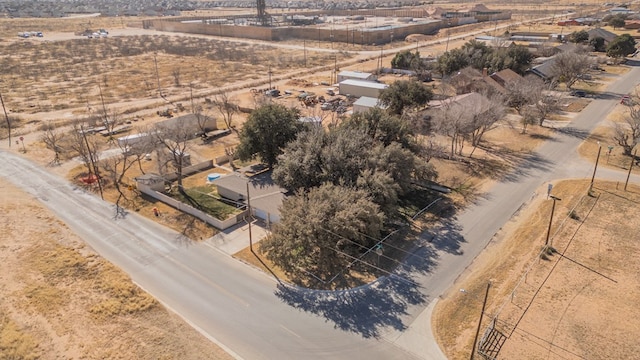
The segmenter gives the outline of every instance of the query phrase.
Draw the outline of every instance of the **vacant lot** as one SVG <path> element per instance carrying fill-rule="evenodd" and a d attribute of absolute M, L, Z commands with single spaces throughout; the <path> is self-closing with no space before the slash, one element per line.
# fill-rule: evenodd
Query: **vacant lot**
<path fill-rule="evenodd" d="M 135 285 L 124 273 L 97 255 L 37 201 L 6 182 L 0 180 L 0 210 L 3 215 L 0 221 L 0 263 L 4 264 L 0 278 L 0 359 L 13 359 L 107 358 L 112 359 L 232 359 L 226 353 L 209 341 Z"/>
<path fill-rule="evenodd" d="M 438 305 L 434 314 L 433 325 L 437 338 L 450 359 L 468 359 L 487 283 L 492 282 L 480 336 L 494 319 L 495 328 L 507 337 L 497 358 L 556 359 L 634 359 L 640 349 L 637 339 L 640 334 L 640 325 L 634 320 L 640 317 L 637 300 L 640 296 L 640 266 L 637 260 L 640 252 L 637 235 L 640 230 L 640 189 L 634 186 L 627 192 L 616 190 L 616 183 L 596 182 L 592 196 L 586 195 L 589 183 L 585 181 L 564 181 L 553 187 L 553 194 L 561 198 L 556 207 L 550 242 L 556 252 L 542 252 L 553 201 L 546 199 L 546 188 L 539 190 L 538 195 L 528 207 L 502 231 Z"/>

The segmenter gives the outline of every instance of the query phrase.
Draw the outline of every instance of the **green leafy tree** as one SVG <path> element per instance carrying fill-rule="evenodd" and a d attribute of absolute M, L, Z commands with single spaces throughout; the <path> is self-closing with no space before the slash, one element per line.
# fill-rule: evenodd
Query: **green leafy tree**
<path fill-rule="evenodd" d="M 438 68 L 441 74 L 445 75 L 449 75 L 469 65 L 469 59 L 466 53 L 461 49 L 454 49 L 444 53 L 438 59 Z"/>
<path fill-rule="evenodd" d="M 496 72 L 508 68 L 520 74 L 524 74 L 529 67 L 534 56 L 527 48 L 521 45 L 517 45 L 506 48 L 501 48 L 493 52 L 487 60 L 486 67 L 492 72 Z"/>
<path fill-rule="evenodd" d="M 244 161 L 251 159 L 257 156 L 270 167 L 274 165 L 286 144 L 295 139 L 297 134 L 304 128 L 304 124 L 299 121 L 299 111 L 296 109 L 291 109 L 275 103 L 266 103 L 252 112 L 245 123 L 239 136 L 240 143 L 237 149 L 236 154 L 238 158 Z"/>
<path fill-rule="evenodd" d="M 464 44 L 462 48 L 468 59 L 468 64 L 473 67 L 477 69 L 481 70 L 485 67 L 487 63 L 487 59 L 493 54 L 493 49 L 481 42 L 475 40 L 471 40 Z"/>
<path fill-rule="evenodd" d="M 301 189 L 306 190 L 319 186 L 325 181 L 323 167 L 322 150 L 326 143 L 328 135 L 322 127 L 313 127 L 313 128 L 300 132 L 296 139 L 287 144 L 283 152 L 278 158 L 277 164 L 273 170 L 272 177 L 277 184 L 290 191 L 294 192 Z"/>
<path fill-rule="evenodd" d="M 391 62 L 392 68 L 401 69 L 411 69 L 414 65 L 416 61 L 420 63 L 420 56 L 418 50 L 414 53 L 408 50 L 399 52 L 395 55 Z"/>
<path fill-rule="evenodd" d="M 636 51 L 636 44 L 635 39 L 628 34 L 624 34 L 617 36 L 614 40 L 610 42 L 607 48 L 607 56 L 614 58 L 621 58 L 633 53 Z"/>
<path fill-rule="evenodd" d="M 606 52 L 606 46 L 604 38 L 600 37 L 595 37 L 589 40 L 589 44 L 593 50 L 593 51 L 598 52 Z"/>
<path fill-rule="evenodd" d="M 384 221 L 384 216 L 377 205 L 371 200 L 365 191 L 331 184 L 324 184 L 305 193 L 301 192 L 284 200 L 281 210 L 281 221 L 274 226 L 272 234 L 262 241 L 260 247 L 267 257 L 285 271 L 291 277 L 297 280 L 308 273 L 325 281 L 342 270 L 366 249 L 374 244 L 374 239 L 379 238 Z"/>
<path fill-rule="evenodd" d="M 624 27 L 625 23 L 625 21 L 624 17 L 614 16 L 608 21 L 608 25 L 613 27 L 614 29 Z"/>
<path fill-rule="evenodd" d="M 579 44 L 586 43 L 589 39 L 589 33 L 585 30 L 581 30 L 579 31 L 575 31 L 568 35 L 568 39 L 570 42 Z"/>
<path fill-rule="evenodd" d="M 424 106 L 432 99 L 433 95 L 431 88 L 422 83 L 415 80 L 401 80 L 393 83 L 379 94 L 379 101 L 384 105 L 388 107 L 388 111 L 394 114 L 400 115 L 407 110 L 417 109 Z"/>
<path fill-rule="evenodd" d="M 404 118 L 393 115 L 379 108 L 374 108 L 367 111 L 353 114 L 350 118 L 345 120 L 341 126 L 345 128 L 360 129 L 364 130 L 372 139 L 381 142 L 385 147 L 394 142 L 402 143 L 403 147 L 410 148 L 413 146 L 413 133 L 411 124 Z"/>
<path fill-rule="evenodd" d="M 290 142 L 279 157 L 273 172 L 273 178 L 276 183 L 292 192 L 307 191 L 324 183 L 364 189 L 389 217 L 393 217 L 399 198 L 408 192 L 413 182 L 436 178 L 437 174 L 432 167 L 418 155 L 419 147 L 411 148 L 404 147 L 401 141 L 390 141 L 388 145 L 384 144 L 386 130 L 378 129 L 379 137 L 373 137 L 371 129 L 377 126 L 362 120 L 353 121 L 349 120 L 327 132 L 321 129 L 302 132 L 295 141 Z M 399 129 L 394 123 L 400 118 L 392 117 L 393 129 Z M 412 135 L 401 135 L 408 138 Z"/>

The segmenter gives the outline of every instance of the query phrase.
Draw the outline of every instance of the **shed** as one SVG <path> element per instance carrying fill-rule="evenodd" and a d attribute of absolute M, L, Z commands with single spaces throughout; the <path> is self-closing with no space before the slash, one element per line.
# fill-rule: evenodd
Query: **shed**
<path fill-rule="evenodd" d="M 345 95 L 349 94 L 356 97 L 360 97 L 364 96 L 369 97 L 378 98 L 381 91 L 388 87 L 388 85 L 376 82 L 370 81 L 359 80 L 349 79 L 350 80 L 345 80 L 339 83 L 339 91 L 341 95 Z"/>
<path fill-rule="evenodd" d="M 119 147 L 123 148 L 130 147 L 143 142 L 150 137 L 148 133 L 136 133 L 138 134 L 134 134 L 121 137 L 117 138 L 118 143 Z"/>
<path fill-rule="evenodd" d="M 378 99 L 376 98 L 364 96 L 358 99 L 358 100 L 354 102 L 353 107 L 353 113 L 364 112 L 368 111 L 369 109 L 377 107 L 384 108 L 384 106 L 381 106 Z"/>
<path fill-rule="evenodd" d="M 165 187 L 165 180 L 161 175 L 151 173 L 147 173 L 134 178 L 136 182 L 136 186 L 138 190 L 144 193 L 148 192 L 157 191 L 164 191 Z"/>
<path fill-rule="evenodd" d="M 337 82 L 339 83 L 345 80 L 353 79 L 357 80 L 361 80 L 374 81 L 377 79 L 375 75 L 371 73 L 354 71 L 341 71 L 337 76 Z"/>
<path fill-rule="evenodd" d="M 319 116 L 305 116 L 307 117 L 302 117 L 298 118 L 298 121 L 302 123 L 309 124 L 317 126 L 321 126 L 322 124 L 322 118 Z"/>

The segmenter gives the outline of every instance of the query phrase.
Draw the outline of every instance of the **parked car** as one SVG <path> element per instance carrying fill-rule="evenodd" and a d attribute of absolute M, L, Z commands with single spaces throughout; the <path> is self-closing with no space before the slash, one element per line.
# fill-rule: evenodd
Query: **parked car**
<path fill-rule="evenodd" d="M 321 105 L 321 110 L 333 110 L 334 108 L 334 107 L 333 103 L 326 102 Z"/>
<path fill-rule="evenodd" d="M 573 90 L 571 93 L 572 96 L 579 97 L 586 97 L 586 92 L 582 90 Z"/>

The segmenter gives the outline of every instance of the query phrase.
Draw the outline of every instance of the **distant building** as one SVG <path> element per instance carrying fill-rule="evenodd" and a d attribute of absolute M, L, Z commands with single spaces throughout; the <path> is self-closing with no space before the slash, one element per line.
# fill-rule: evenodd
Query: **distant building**
<path fill-rule="evenodd" d="M 506 88 L 506 84 L 510 82 L 516 81 L 522 78 L 519 74 L 514 71 L 510 69 L 504 69 L 502 70 L 494 73 L 490 75 L 490 78 L 497 82 L 501 87 Z"/>
<path fill-rule="evenodd" d="M 357 97 L 361 97 L 365 96 L 367 97 L 378 98 L 381 91 L 387 88 L 388 85 L 376 82 L 370 81 L 357 80 L 349 79 L 350 80 L 345 80 L 339 83 L 339 93 L 342 95 L 351 95 Z"/>
<path fill-rule="evenodd" d="M 614 7 L 609 10 L 610 14 L 616 15 L 617 14 L 632 14 L 635 13 L 631 10 L 627 8 L 621 7 Z"/>
<path fill-rule="evenodd" d="M 322 124 L 322 118 L 319 116 L 309 116 L 305 117 L 300 117 L 298 120 L 299 122 L 316 125 L 317 126 L 321 126 Z"/>
<path fill-rule="evenodd" d="M 529 72 L 541 78 L 546 81 L 550 81 L 553 77 L 553 67 L 555 62 L 555 58 L 551 58 L 546 61 L 530 69 Z"/>
<path fill-rule="evenodd" d="M 353 105 L 353 113 L 364 112 L 368 111 L 370 109 L 378 107 L 379 108 L 386 108 L 385 106 L 381 106 L 378 99 L 376 98 L 364 96 L 358 99 Z"/>
<path fill-rule="evenodd" d="M 347 80 L 351 79 L 358 80 L 375 81 L 377 79 L 375 75 L 371 73 L 354 71 L 341 71 L 337 76 L 337 82 L 339 83 L 345 80 Z"/>
<path fill-rule="evenodd" d="M 599 37 L 604 39 L 605 44 L 607 44 L 613 41 L 618 35 L 614 33 L 601 28 L 595 28 L 587 31 L 589 35 L 589 40 L 591 40 Z"/>
<path fill-rule="evenodd" d="M 640 29 L 640 20 L 625 20 L 625 23 L 624 28 L 627 29 Z"/>

